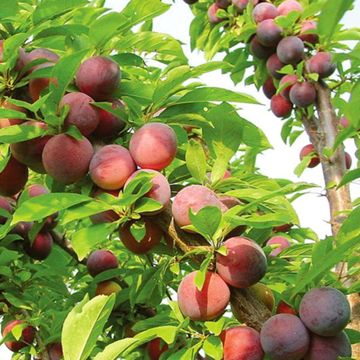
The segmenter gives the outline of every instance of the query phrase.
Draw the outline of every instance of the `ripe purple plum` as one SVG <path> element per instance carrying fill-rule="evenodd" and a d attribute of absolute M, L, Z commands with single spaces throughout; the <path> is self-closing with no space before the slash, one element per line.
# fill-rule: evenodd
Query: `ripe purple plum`
<path fill-rule="evenodd" d="M 214 25 L 222 22 L 224 19 L 217 16 L 217 12 L 220 8 L 217 3 L 212 3 L 208 9 L 208 12 L 207 12 L 209 23 Z"/>
<path fill-rule="evenodd" d="M 314 21 L 310 20 L 306 20 L 302 22 L 301 27 L 300 34 L 298 37 L 305 43 L 309 43 L 314 45 L 318 43 L 319 41 L 319 36 L 315 33 L 317 29 L 317 23 Z"/>
<path fill-rule="evenodd" d="M 218 274 L 211 272 L 206 272 L 205 281 L 201 290 L 198 290 L 195 284 L 195 278 L 198 272 L 194 271 L 183 278 L 179 286 L 177 294 L 178 296 L 178 302 L 180 309 L 184 316 L 188 317 L 192 320 L 199 321 L 207 321 L 212 320 L 220 316 L 224 311 L 230 300 L 230 291 L 227 285 Z"/>
<path fill-rule="evenodd" d="M 76 75 L 76 84 L 80 91 L 86 94 L 97 101 L 104 101 L 112 99 L 113 95 L 119 84 L 121 76 L 119 66 L 115 61 L 103 56 L 93 56 L 82 63 L 79 68 Z"/>
<path fill-rule="evenodd" d="M 277 226 L 276 225 L 273 229 L 274 232 L 288 232 L 293 226 L 293 224 L 291 223 L 287 224 L 285 224 Z"/>
<path fill-rule="evenodd" d="M 171 196 L 171 191 L 169 183 L 166 177 L 159 172 L 154 170 L 144 169 L 135 172 L 131 175 L 125 184 L 124 187 L 125 190 L 130 181 L 134 179 L 135 177 L 143 172 L 145 172 L 155 175 L 151 180 L 152 184 L 152 188 L 150 190 L 145 196 L 150 198 L 158 202 L 162 205 L 162 209 L 160 211 L 167 207 L 169 205 Z M 153 212 L 148 214 L 155 214 Z M 159 211 L 154 212 L 158 213 Z"/>
<path fill-rule="evenodd" d="M 268 246 L 273 245 L 279 245 L 268 255 L 271 257 L 275 257 L 279 255 L 282 251 L 291 246 L 291 244 L 288 239 L 282 236 L 275 236 L 273 237 L 267 241 L 266 245 Z"/>
<path fill-rule="evenodd" d="M 282 94 L 276 94 L 278 95 L 274 95 L 271 99 L 271 110 L 275 116 L 282 118 L 283 117 L 288 117 L 291 113 L 293 108 L 293 104 L 288 100 L 281 95 Z"/>
<path fill-rule="evenodd" d="M 351 357 L 351 353 L 352 354 L 350 341 L 345 332 L 341 332 L 333 337 L 323 337 L 315 334 L 311 334 L 310 342 L 310 346 L 309 350 L 304 359 L 305 360 L 336 360 L 340 357 Z"/>
<path fill-rule="evenodd" d="M 117 116 L 103 109 L 98 108 L 99 121 L 98 125 L 93 133 L 94 136 L 99 139 L 110 139 L 115 137 L 125 128 L 126 124 L 124 120 Z M 112 109 L 116 110 L 117 109 L 124 109 L 124 104 L 119 100 L 112 100 Z"/>
<path fill-rule="evenodd" d="M 304 55 L 304 45 L 303 41 L 299 38 L 295 36 L 289 36 L 284 38 L 278 43 L 277 48 L 277 55 L 280 61 L 285 64 L 291 64 L 295 65 L 301 61 Z"/>
<path fill-rule="evenodd" d="M 128 179 L 136 169 L 136 166 L 128 150 L 120 145 L 106 145 L 96 152 L 90 163 L 89 170 L 91 179 L 96 185 L 105 190 L 118 190 L 122 188 Z"/>
<path fill-rule="evenodd" d="M 285 16 L 294 11 L 300 13 L 304 12 L 303 11 L 303 8 L 301 4 L 298 1 L 294 0 L 284 0 L 278 7 L 279 16 L 280 15 Z"/>
<path fill-rule="evenodd" d="M 297 83 L 298 79 L 298 76 L 294 74 L 288 74 L 281 78 L 279 85 L 281 87 L 283 87 L 280 93 L 283 97 L 289 100 L 290 98 L 289 94 L 291 89 L 293 85 Z"/>
<path fill-rule="evenodd" d="M 352 159 L 349 153 L 345 152 L 345 163 L 346 169 L 350 169 L 352 164 Z"/>
<path fill-rule="evenodd" d="M 26 54 L 26 65 L 36 60 L 40 59 L 44 59 L 48 62 L 56 63 L 59 59 L 59 57 L 57 54 L 50 50 L 45 48 L 37 48 Z"/>
<path fill-rule="evenodd" d="M 13 208 L 10 202 L 10 200 L 4 197 L 0 196 L 0 208 L 2 211 L 6 211 L 7 213 L 11 214 L 13 210 Z M 7 219 L 8 218 L 0 214 L 0 225 L 2 225 L 6 223 Z"/>
<path fill-rule="evenodd" d="M 63 359 L 63 352 L 61 343 L 53 343 L 47 345 L 47 351 L 49 356 L 49 360 L 59 360 Z"/>
<path fill-rule="evenodd" d="M 248 5 L 250 1 L 251 0 L 232 0 L 232 4 L 233 4 L 238 13 L 242 13 L 246 8 Z M 258 4 L 258 0 L 252 0 L 253 7 L 254 6 Z"/>
<path fill-rule="evenodd" d="M 293 85 L 290 90 L 289 95 L 291 102 L 295 105 L 299 107 L 306 108 L 314 103 L 316 99 L 317 95 L 315 87 L 311 82 L 305 81 L 303 82 L 299 82 Z"/>
<path fill-rule="evenodd" d="M 172 209 L 172 213 L 175 221 L 177 225 L 181 227 L 186 226 L 191 224 L 191 221 L 189 217 L 190 208 L 193 213 L 197 213 L 203 208 L 207 206 L 211 206 L 218 207 L 219 209 L 223 208 L 221 202 L 213 191 L 206 187 L 201 185 L 191 185 L 184 188 L 178 192 L 173 201 Z"/>
<path fill-rule="evenodd" d="M 144 218 L 142 225 L 138 227 L 136 223 L 128 222 L 119 228 L 119 233 L 120 239 L 126 248 L 132 252 L 136 254 L 144 254 L 151 250 L 154 247 L 159 244 L 164 234 L 160 227 L 149 220 Z M 141 238 L 137 238 L 138 235 Z"/>
<path fill-rule="evenodd" d="M 12 156 L 11 156 L 7 164 L 4 169 L 0 173 L 0 195 L 8 196 L 12 196 L 16 194 L 23 189 L 28 179 L 28 168 L 23 164 L 19 162 Z"/>
<path fill-rule="evenodd" d="M 311 57 L 306 63 L 306 67 L 308 72 L 311 73 L 317 73 L 321 79 L 324 78 L 328 77 L 333 74 L 336 68 L 336 64 L 334 63 L 332 58 L 332 54 L 328 52 L 318 52 L 318 53 Z"/>
<path fill-rule="evenodd" d="M 258 40 L 257 36 L 255 36 L 251 39 L 250 44 L 250 53 L 254 56 L 260 59 L 267 59 L 275 52 L 275 48 L 273 47 L 267 47 L 262 45 Z"/>
<path fill-rule="evenodd" d="M 317 166 L 320 162 L 320 158 L 317 153 L 313 145 L 311 144 L 307 144 L 309 145 L 304 146 L 300 152 L 300 160 L 302 161 L 306 156 L 312 155 L 310 162 L 308 165 L 309 168 L 313 168 Z"/>
<path fill-rule="evenodd" d="M 282 69 L 285 65 L 285 64 L 281 62 L 277 55 L 278 54 L 272 54 L 268 59 L 266 63 L 266 67 L 268 71 L 269 75 L 271 75 L 273 78 L 280 79 L 285 75 L 278 72 L 278 71 Z"/>
<path fill-rule="evenodd" d="M 269 19 L 273 19 L 277 17 L 278 15 L 278 11 L 276 7 L 272 4 L 263 2 L 265 3 L 260 3 L 253 9 L 253 13 L 252 13 L 254 20 L 256 23 L 260 23 L 265 20 Z"/>
<path fill-rule="evenodd" d="M 53 246 L 53 239 L 50 233 L 46 232 L 39 232 L 35 237 L 32 243 L 29 238 L 25 237 L 24 248 L 25 252 L 32 258 L 38 260 L 43 260 L 47 258 L 50 254 Z"/>
<path fill-rule="evenodd" d="M 215 1 L 217 5 L 220 9 L 227 9 L 231 4 L 231 0 L 217 0 Z"/>
<path fill-rule="evenodd" d="M 223 360 L 262 360 L 264 357 L 264 353 L 261 347 L 260 338 L 259 333 L 255 330 L 249 327 L 245 326 L 239 326 L 230 328 L 222 332 L 220 336 L 223 344 Z"/>
<path fill-rule="evenodd" d="M 273 316 L 264 323 L 260 333 L 260 338 L 262 347 L 266 355 L 273 360 L 302 360 L 309 348 L 310 338 L 309 333 L 301 321 L 297 316 L 288 314 L 278 314 Z"/>
<path fill-rule="evenodd" d="M 156 338 L 152 340 L 146 345 L 146 348 L 150 358 L 150 360 L 159 360 L 160 356 L 168 350 L 168 345 L 159 338 Z"/>
<path fill-rule="evenodd" d="M 256 35 L 258 40 L 262 45 L 270 47 L 276 46 L 280 41 L 282 37 L 282 31 L 281 27 L 278 26 L 273 19 L 268 19 L 263 21 L 257 25 Z"/>
<path fill-rule="evenodd" d="M 246 288 L 258 282 L 265 275 L 267 268 L 267 259 L 261 247 L 253 241 L 244 237 L 237 236 L 239 237 L 233 237 L 225 241 L 223 245 L 227 250 L 227 255 L 217 254 L 216 265 L 217 270 L 222 279 L 229 285 L 239 288 Z"/>
<path fill-rule="evenodd" d="M 30 326 L 26 326 L 22 331 L 20 339 L 16 340 L 12 334 L 11 337 L 12 339 L 5 342 L 6 347 L 13 352 L 17 352 L 23 348 L 27 346 L 32 344 L 35 338 L 35 333 L 36 331 L 34 327 Z M 12 320 L 6 324 L 2 332 L 3 338 L 11 334 L 14 327 L 24 324 L 24 321 L 20 320 Z"/>
<path fill-rule="evenodd" d="M 44 147 L 51 137 L 48 135 L 44 135 L 39 137 L 29 140 L 11 144 L 10 146 L 11 152 L 14 158 L 23 164 L 28 166 L 32 170 L 39 173 L 45 173 L 45 171 L 42 160 L 42 155 Z M 38 121 L 27 121 L 20 126 L 31 126 L 35 128 L 39 128 L 45 131 L 48 129 L 46 123 Z"/>
<path fill-rule="evenodd" d="M 43 151 L 42 158 L 44 167 L 47 173 L 57 181 L 64 184 L 71 184 L 76 182 L 85 176 L 88 170 L 91 159 L 93 155 L 93 148 L 90 142 L 85 138 L 78 140 L 66 134 L 58 134 L 50 139 L 46 144 Z"/>
<path fill-rule="evenodd" d="M 99 114 L 97 108 L 90 104 L 95 101 L 89 96 L 83 93 L 79 92 L 73 92 L 65 95 L 62 99 L 60 103 L 60 107 L 69 106 L 69 111 L 66 118 L 64 123 L 65 127 L 70 127 L 68 126 L 73 125 L 78 128 L 82 135 L 88 136 L 94 132 L 97 127 L 99 123 Z"/>
<path fill-rule="evenodd" d="M 111 251 L 107 250 L 96 250 L 91 253 L 87 260 L 87 269 L 90 275 L 93 277 L 107 270 L 114 269 L 118 268 L 119 264 L 117 257 Z"/>
<path fill-rule="evenodd" d="M 269 99 L 271 99 L 276 93 L 276 88 L 274 84 L 274 82 L 272 77 L 268 77 L 264 83 L 263 87 L 262 87 L 264 95 Z"/>
<path fill-rule="evenodd" d="M 307 292 L 302 299 L 300 305 L 299 312 L 301 320 L 310 331 L 321 336 L 335 336 L 345 328 L 350 319 L 350 306 L 345 295 L 337 289 L 328 287 L 323 287 L 319 288 L 314 288 Z"/>
<path fill-rule="evenodd" d="M 297 315 L 297 311 L 291 306 L 289 304 L 282 300 L 281 299 L 277 306 L 276 310 L 276 314 L 288 314 Z"/>
<path fill-rule="evenodd" d="M 146 169 L 161 170 L 168 166 L 172 162 L 176 155 L 177 149 L 177 138 L 173 129 L 166 124 L 158 123 L 148 123 L 139 128 L 132 136 L 129 145 L 129 151 L 136 164 L 140 167 Z"/>

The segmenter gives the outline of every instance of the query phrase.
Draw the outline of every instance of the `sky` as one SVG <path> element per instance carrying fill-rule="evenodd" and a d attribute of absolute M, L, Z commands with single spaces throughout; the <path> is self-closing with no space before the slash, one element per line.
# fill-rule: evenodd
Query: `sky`
<path fill-rule="evenodd" d="M 257 165 L 261 173 L 272 178 L 282 178 L 289 179 L 295 182 L 307 182 L 317 184 L 321 187 L 311 190 L 309 194 L 296 200 L 293 205 L 298 214 L 301 226 L 311 228 L 322 238 L 330 233 L 328 202 L 323 195 L 323 183 L 321 166 L 311 169 L 306 169 L 299 179 L 294 173 L 294 169 L 299 162 L 299 153 L 302 147 L 310 142 L 305 134 L 300 137 L 291 148 L 284 144 L 280 136 L 282 121 L 275 117 L 269 110 L 269 101 L 261 92 L 257 92 L 254 86 L 234 86 L 228 75 L 224 75 L 219 72 L 212 72 L 201 77 L 201 81 L 210 86 L 221 87 L 250 94 L 263 104 L 262 106 L 256 105 L 243 105 L 239 112 L 241 116 L 250 121 L 263 130 L 273 147 L 259 156 Z M 169 34 L 184 43 L 183 49 L 189 60 L 190 65 L 196 66 L 205 62 L 203 55 L 198 51 L 191 52 L 189 45 L 189 26 L 193 17 L 188 5 L 181 0 L 175 0 L 173 5 L 168 12 L 155 19 L 154 24 L 154 31 Z M 360 0 L 355 0 L 355 10 L 348 13 L 342 21 L 348 27 L 357 27 L 359 23 L 360 5 Z M 129 0 L 106 0 L 106 6 L 115 10 L 121 10 Z M 0 346 L 0 360 L 11 360 L 11 354 L 4 346 Z M 352 199 L 360 197 L 360 183 L 351 186 Z M 354 159 L 355 148 L 350 140 L 346 144 L 346 150 Z M 215 59 L 221 60 L 221 56 Z M 356 165 L 354 161 L 352 168 Z"/>

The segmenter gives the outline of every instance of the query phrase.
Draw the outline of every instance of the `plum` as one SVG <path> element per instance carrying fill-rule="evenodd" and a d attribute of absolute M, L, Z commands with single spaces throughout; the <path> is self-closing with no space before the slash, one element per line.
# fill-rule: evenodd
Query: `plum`
<path fill-rule="evenodd" d="M 11 206 L 10 200 L 4 197 L 0 196 L 0 209 L 7 212 L 10 215 L 12 213 L 13 209 L 12 204 Z M 6 223 L 7 219 L 8 218 L 0 214 L 0 225 L 2 225 Z"/>
<path fill-rule="evenodd" d="M 215 1 L 218 7 L 218 8 L 223 9 L 227 9 L 231 4 L 231 0 L 217 0 Z"/>
<path fill-rule="evenodd" d="M 260 338 L 259 333 L 255 330 L 249 327 L 245 326 L 239 326 L 227 329 L 221 333 L 220 337 L 222 341 L 223 345 L 223 360 L 263 360 L 264 356 L 264 353 L 261 347 Z"/>
<path fill-rule="evenodd" d="M 303 8 L 301 4 L 298 1 L 294 0 L 284 0 L 278 7 L 279 16 L 280 15 L 285 16 L 294 11 L 300 13 L 304 12 L 303 11 Z"/>
<path fill-rule="evenodd" d="M 159 244 L 163 236 L 163 232 L 160 227 L 149 220 L 144 218 L 143 223 L 139 224 L 131 222 L 132 221 L 126 223 L 119 228 L 119 233 L 120 239 L 126 248 L 132 252 L 136 254 L 144 254 L 149 251 L 154 247 Z"/>
<path fill-rule="evenodd" d="M 278 11 L 276 7 L 272 4 L 263 2 L 265 3 L 259 3 L 253 10 L 252 17 L 253 15 L 254 20 L 256 23 L 260 23 L 265 20 L 269 19 L 273 19 L 277 17 L 278 15 Z"/>
<path fill-rule="evenodd" d="M 90 275 L 93 277 L 105 271 L 110 269 L 114 269 L 118 268 L 119 264 L 117 257 L 109 250 L 96 250 L 91 253 L 87 260 L 87 269 Z"/>
<path fill-rule="evenodd" d="M 246 288 L 258 282 L 265 275 L 267 268 L 267 259 L 261 247 L 253 241 L 244 237 L 237 236 L 239 237 L 233 237 L 225 241 L 223 244 L 227 251 L 227 255 L 217 254 L 216 261 L 216 269 L 223 280 L 230 285 L 239 288 Z"/>
<path fill-rule="evenodd" d="M 88 95 L 96 101 L 105 101 L 111 99 L 120 82 L 120 70 L 118 65 L 115 61 L 103 56 L 94 56 L 82 62 L 76 74 L 76 84 L 80 91 Z"/>
<path fill-rule="evenodd" d="M 150 358 L 150 360 L 159 360 L 160 356 L 168 350 L 168 345 L 161 340 L 161 338 L 156 338 L 152 340 L 146 345 L 146 348 Z"/>
<path fill-rule="evenodd" d="M 300 317 L 302 321 L 311 332 L 321 336 L 334 336 L 343 330 L 350 320 L 350 306 L 345 295 L 337 289 L 328 287 L 323 287 L 319 288 L 313 288 L 305 294 L 301 301 L 299 311 Z"/>
<path fill-rule="evenodd" d="M 97 127 L 99 123 L 99 114 L 97 108 L 90 104 L 95 101 L 89 96 L 83 93 L 79 92 L 73 92 L 65 95 L 62 99 L 60 103 L 60 107 L 68 106 L 69 110 L 64 123 L 65 127 L 69 127 L 70 125 L 74 125 L 78 128 L 82 135 L 88 136 L 94 132 Z"/>
<path fill-rule="evenodd" d="M 318 53 L 311 57 L 306 63 L 306 68 L 309 73 L 317 73 L 321 79 L 324 78 L 328 77 L 333 74 L 336 69 L 336 65 L 333 61 L 332 56 L 332 54 L 327 52 L 318 52 Z"/>
<path fill-rule="evenodd" d="M 280 93 L 283 97 L 289 100 L 290 98 L 289 94 L 291 89 L 293 85 L 297 83 L 298 79 L 298 76 L 294 74 L 288 74 L 281 78 L 279 85 L 281 87 L 283 87 Z"/>
<path fill-rule="evenodd" d="M 116 294 L 117 293 L 121 291 L 121 288 L 119 284 L 114 281 L 110 280 L 106 281 L 105 281 L 98 283 L 95 292 L 96 296 L 100 295 L 104 295 L 109 296 L 114 293 Z"/>
<path fill-rule="evenodd" d="M 273 237 L 267 241 L 266 245 L 268 246 L 271 245 L 279 245 L 268 255 L 271 257 L 275 257 L 279 255 L 282 251 L 291 246 L 291 244 L 288 239 L 282 236 L 275 236 Z"/>
<path fill-rule="evenodd" d="M 345 152 L 345 163 L 346 169 L 350 169 L 352 164 L 352 159 L 349 153 Z"/>
<path fill-rule="evenodd" d="M 217 11 L 221 8 L 216 4 L 218 3 L 212 3 L 208 9 L 208 12 L 207 12 L 209 23 L 214 25 L 222 22 L 224 19 L 217 16 Z"/>
<path fill-rule="evenodd" d="M 304 44 L 302 40 L 295 36 L 289 36 L 284 38 L 278 43 L 277 48 L 277 55 L 280 61 L 285 64 L 291 64 L 295 65 L 301 61 L 304 55 Z"/>
<path fill-rule="evenodd" d="M 320 158 L 316 152 L 316 151 L 313 145 L 311 144 L 307 144 L 309 145 L 304 146 L 301 151 L 300 154 L 300 160 L 302 161 L 305 157 L 310 155 L 310 154 L 314 155 L 312 156 L 310 162 L 308 165 L 309 168 L 312 168 L 317 166 L 320 162 Z"/>
<path fill-rule="evenodd" d="M 217 207 L 220 209 L 222 208 L 222 204 L 213 191 L 206 187 L 201 185 L 191 185 L 184 188 L 178 192 L 173 201 L 172 209 L 172 213 L 175 221 L 177 225 L 181 227 L 186 226 L 191 224 L 189 216 L 189 212 L 190 210 L 195 213 L 199 212 L 203 208 L 207 206 L 212 206 Z"/>
<path fill-rule="evenodd" d="M 172 162 L 176 155 L 177 149 L 177 138 L 173 129 L 166 124 L 158 123 L 149 123 L 144 125 L 135 132 L 130 139 L 129 148 L 130 153 L 136 164 L 140 167 L 146 169 L 161 170 L 168 166 Z"/>
<path fill-rule="evenodd" d="M 275 116 L 282 118 L 283 117 L 288 117 L 291 113 L 293 108 L 293 104 L 288 100 L 281 95 L 282 94 L 276 94 L 278 95 L 274 95 L 271 99 L 271 110 Z"/>
<path fill-rule="evenodd" d="M 11 155 L 7 164 L 1 172 L 0 170 L 0 195 L 8 196 L 12 196 L 16 194 L 23 189 L 28 179 L 28 168 L 23 164 L 19 162 Z"/>
<path fill-rule="evenodd" d="M 255 36 L 251 39 L 250 44 L 250 53 L 256 57 L 260 59 L 267 59 L 275 52 L 275 48 L 273 47 L 267 47 L 262 45 L 258 40 L 257 36 Z"/>
<path fill-rule="evenodd" d="M 103 211 L 99 213 L 90 216 L 90 218 L 93 224 L 106 223 L 110 223 L 119 220 L 120 216 L 115 211 L 111 210 L 106 210 L 108 211 Z M 105 193 L 109 194 L 115 197 L 118 197 L 119 193 L 119 191 L 97 189 L 94 193 L 92 197 L 96 198 L 102 194 Z"/>
<path fill-rule="evenodd" d="M 349 128 L 351 126 L 350 122 L 347 118 L 343 116 L 343 117 L 340 118 L 339 123 L 342 128 Z"/>
<path fill-rule="evenodd" d="M 184 316 L 188 317 L 192 320 L 199 321 L 207 321 L 212 320 L 220 316 L 224 311 L 230 300 L 230 291 L 227 285 L 218 274 L 211 272 L 207 272 L 205 276 L 205 281 L 201 290 L 198 290 L 195 284 L 195 278 L 198 272 L 194 271 L 183 278 L 179 286 L 177 294 L 178 296 L 178 302 L 180 309 Z"/>
<path fill-rule="evenodd" d="M 1 118 L 0 121 L 0 129 L 3 128 L 14 125 L 18 125 L 24 122 L 24 120 L 23 119 L 13 118 Z M 23 108 L 13 104 L 7 100 L 1 100 L 0 103 L 0 107 L 6 109 L 15 110 L 21 112 L 26 113 L 26 110 Z"/>
<path fill-rule="evenodd" d="M 66 134 L 58 134 L 50 139 L 46 144 L 43 151 L 42 158 L 44 167 L 47 173 L 57 181 L 64 184 L 71 184 L 76 182 L 85 176 L 88 170 L 91 159 L 93 155 L 93 148 L 90 142 L 85 138 L 78 140 Z"/>
<path fill-rule="evenodd" d="M 310 342 L 310 346 L 309 350 L 304 359 L 305 360 L 336 360 L 340 357 L 351 357 L 352 352 L 350 342 L 345 332 L 341 332 L 333 337 L 325 337 L 314 334 L 311 334 Z"/>
<path fill-rule="evenodd" d="M 120 145 L 106 145 L 96 152 L 90 163 L 89 170 L 90 176 L 92 180 L 96 185 L 105 190 L 118 190 L 122 188 L 128 179 L 136 169 L 136 166 L 128 150 Z"/>
<path fill-rule="evenodd" d="M 274 82 L 272 77 L 268 77 L 264 83 L 263 87 L 262 87 L 264 95 L 269 99 L 271 99 L 276 93 L 276 88 L 274 84 Z"/>
<path fill-rule="evenodd" d="M 276 225 L 273 229 L 274 232 L 288 232 L 293 226 L 293 224 L 291 223 L 287 224 L 285 224 L 277 226 Z"/>
<path fill-rule="evenodd" d="M 276 314 L 288 314 L 297 315 L 297 311 L 291 306 L 289 304 L 282 300 L 280 300 L 277 306 L 276 310 Z"/>
<path fill-rule="evenodd" d="M 6 347 L 13 352 L 17 352 L 23 348 L 27 346 L 32 344 L 34 340 L 36 329 L 30 325 L 25 327 L 22 331 L 20 339 L 16 340 L 12 334 L 11 337 L 12 339 L 5 342 Z M 12 320 L 6 324 L 2 332 L 3 337 L 6 337 L 9 333 L 9 337 L 14 327 L 25 324 L 25 322 L 21 320 Z"/>
<path fill-rule="evenodd" d="M 232 3 L 235 8 L 236 9 L 238 13 L 242 13 L 246 8 L 248 5 L 250 1 L 251 0 L 232 0 Z M 258 0 L 252 0 L 252 3 L 254 6 L 258 4 Z"/>
<path fill-rule="evenodd" d="M 314 21 L 310 20 L 306 20 L 302 22 L 301 27 L 300 34 L 297 36 L 305 43 L 309 43 L 314 45 L 318 43 L 319 41 L 319 36 L 315 33 L 314 33 L 317 29 L 317 23 Z"/>
<path fill-rule="evenodd" d="M 258 40 L 262 45 L 270 47 L 276 46 L 280 41 L 282 37 L 282 29 L 275 23 L 273 19 L 266 19 L 257 25 L 256 35 Z"/>
<path fill-rule="evenodd" d="M 10 147 L 11 152 L 14 158 L 34 171 L 40 173 L 45 173 L 45 171 L 42 160 L 42 155 L 44 147 L 51 137 L 50 135 L 42 135 L 42 136 L 32 139 L 24 141 L 11 144 Z M 20 126 L 31 126 L 35 128 L 39 128 L 45 131 L 47 130 L 47 124 L 43 122 L 37 121 L 27 121 Z"/>
<path fill-rule="evenodd" d="M 278 72 L 278 71 L 282 69 L 285 65 L 285 64 L 281 62 L 277 55 L 278 54 L 272 54 L 268 59 L 266 63 L 266 67 L 268 72 L 273 78 L 280 79 L 285 75 Z"/>
<path fill-rule="evenodd" d="M 53 239 L 50 233 L 46 232 L 39 232 L 35 237 L 32 242 L 27 236 L 24 240 L 24 249 L 27 254 L 32 258 L 38 260 L 43 260 L 47 258 L 50 254 L 53 246 Z"/>
<path fill-rule="evenodd" d="M 267 286 L 261 283 L 257 283 L 249 287 L 249 291 L 260 301 L 272 312 L 274 307 L 275 302 L 275 298 L 273 293 L 271 289 Z"/>
<path fill-rule="evenodd" d="M 33 102 L 37 101 L 40 97 L 40 96 L 44 89 L 48 88 L 51 85 L 49 84 L 53 84 L 57 85 L 58 84 L 57 79 L 52 77 L 48 78 L 42 77 L 38 77 L 40 78 L 34 78 L 30 79 L 29 84 L 29 94 Z M 54 66 L 54 64 L 50 62 L 46 62 L 35 66 L 32 70 L 38 70 Z"/>
<path fill-rule="evenodd" d="M 26 64 L 39 59 L 44 59 L 48 62 L 56 63 L 59 59 L 60 57 L 54 52 L 48 49 L 44 48 L 37 48 L 26 54 Z"/>
<path fill-rule="evenodd" d="M 278 314 L 273 316 L 264 323 L 260 333 L 260 338 L 262 347 L 266 355 L 273 360 L 302 360 L 309 348 L 310 338 L 307 330 L 301 321 L 297 316 L 288 314 Z"/>
<path fill-rule="evenodd" d="M 305 81 L 303 82 L 299 82 L 293 85 L 290 90 L 289 95 L 291 102 L 295 105 L 299 107 L 306 108 L 314 103 L 316 99 L 317 95 L 315 87 L 311 82 Z"/>
<path fill-rule="evenodd" d="M 63 354 L 62 347 L 61 343 L 51 343 L 53 344 L 48 344 L 46 348 L 47 348 L 48 356 L 49 356 L 49 360 L 59 360 L 63 359 Z"/>

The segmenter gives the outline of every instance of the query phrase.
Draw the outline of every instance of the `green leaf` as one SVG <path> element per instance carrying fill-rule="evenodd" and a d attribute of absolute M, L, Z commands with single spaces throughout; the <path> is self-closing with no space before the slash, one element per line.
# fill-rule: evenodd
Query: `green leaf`
<path fill-rule="evenodd" d="M 345 112 L 346 115 L 354 129 L 359 129 L 360 127 L 360 118 L 357 109 L 359 109 L 360 105 L 360 81 L 357 81 L 351 91 L 351 96 L 349 100 L 346 105 Z"/>
<path fill-rule="evenodd" d="M 151 340 L 155 338 L 160 338 L 168 344 L 172 344 L 175 340 L 175 339 L 178 329 L 176 326 L 161 326 L 159 327 L 155 327 L 135 335 L 134 338 L 135 339 L 146 342 Z"/>
<path fill-rule="evenodd" d="M 0 143 L 8 144 L 20 142 L 36 138 L 44 135 L 46 131 L 44 129 L 37 126 L 19 125 L 13 125 L 0 129 Z"/>
<path fill-rule="evenodd" d="M 344 0 L 340 1 L 336 0 L 328 0 L 323 6 L 320 14 L 318 23 L 317 28 L 319 35 L 323 37 L 326 40 L 330 40 L 332 37 L 340 21 L 344 15 L 347 10 L 354 4 L 354 0 Z"/>
<path fill-rule="evenodd" d="M 199 211 L 195 215 L 190 208 L 189 213 L 189 217 L 192 224 L 198 232 L 204 236 L 208 239 L 212 239 L 214 235 L 219 227 L 222 218 L 222 214 L 221 210 L 217 207 L 211 206 L 206 206 Z"/>
<path fill-rule="evenodd" d="M 360 236 L 360 229 L 358 224 L 360 216 L 360 207 L 357 207 L 350 213 L 348 217 L 343 223 L 338 233 L 337 238 L 337 239 L 339 243 L 344 243 L 353 238 L 359 238 Z"/>
<path fill-rule="evenodd" d="M 207 329 L 215 335 L 218 336 L 222 331 L 224 327 L 225 323 L 225 318 L 223 317 L 216 321 L 206 321 L 204 324 Z M 225 253 L 224 255 L 226 255 Z"/>
<path fill-rule="evenodd" d="M 206 274 L 208 273 L 208 268 L 213 258 L 213 254 L 212 253 L 208 253 L 205 259 L 202 263 L 200 267 L 199 272 L 198 270 L 194 279 L 195 284 L 198 290 L 201 291 L 205 282 L 206 278 Z"/>
<path fill-rule="evenodd" d="M 21 221 L 38 221 L 46 217 L 59 211 L 84 202 L 92 201 L 92 198 L 83 195 L 72 193 L 50 193 L 31 198 L 23 202 L 16 210 L 13 216 L 12 223 L 13 225 Z"/>
<path fill-rule="evenodd" d="M 193 139 L 191 139 L 188 144 L 186 152 L 186 165 L 191 175 L 201 183 L 204 181 L 206 174 L 206 156 L 203 147 L 200 142 Z"/>
<path fill-rule="evenodd" d="M 360 178 L 360 168 L 359 168 L 346 172 L 338 186 L 339 188 L 351 182 L 352 182 L 357 179 Z"/>
<path fill-rule="evenodd" d="M 134 349 L 136 347 L 142 343 L 142 342 L 136 339 L 132 338 L 127 338 L 120 340 L 112 343 L 106 346 L 104 350 L 96 355 L 94 359 L 95 360 L 115 360 L 126 351 Z"/>
<path fill-rule="evenodd" d="M 360 332 L 356 330 L 347 328 L 349 329 L 347 329 L 344 330 L 349 338 L 351 344 L 359 344 L 360 342 Z"/>
<path fill-rule="evenodd" d="M 65 319 L 62 332 L 62 338 L 61 342 L 63 347 L 64 357 L 67 360 L 86 360 L 89 356 L 96 343 L 99 336 L 102 332 L 105 325 L 110 315 L 115 303 L 115 296 L 98 296 L 88 301 L 88 296 L 86 295 L 82 302 L 75 306 Z"/>
<path fill-rule="evenodd" d="M 216 336 L 209 336 L 209 338 L 208 336 L 204 342 L 203 347 L 203 348 L 206 354 L 215 360 L 222 360 L 223 358 L 223 347 L 222 342 L 220 338 Z"/>
<path fill-rule="evenodd" d="M 4 19 L 10 17 L 15 16 L 19 9 L 19 6 L 18 1 L 10 0 L 0 0 L 0 4 L 1 10 L 0 15 L 0 19 Z"/>
<path fill-rule="evenodd" d="M 97 245 L 108 240 L 108 236 L 115 230 L 116 225 L 105 223 L 97 224 L 85 227 L 82 228 L 73 234 L 71 241 L 72 246 L 78 257 L 80 261 L 84 259 Z"/>

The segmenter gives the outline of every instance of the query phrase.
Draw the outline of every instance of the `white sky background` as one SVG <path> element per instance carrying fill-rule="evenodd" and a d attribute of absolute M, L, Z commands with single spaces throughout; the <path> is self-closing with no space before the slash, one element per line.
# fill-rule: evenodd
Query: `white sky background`
<path fill-rule="evenodd" d="M 330 233 L 330 227 L 327 222 L 329 218 L 328 204 L 325 197 L 319 196 L 323 188 L 323 179 L 320 165 L 313 169 L 306 169 L 300 178 L 294 175 L 294 170 L 299 161 L 299 152 L 309 141 L 306 135 L 302 135 L 291 148 L 283 143 L 280 134 L 283 122 L 272 114 L 269 110 L 269 101 L 261 92 L 257 92 L 254 86 L 244 86 L 240 85 L 234 86 L 228 75 L 222 75 L 219 71 L 204 75 L 200 78 L 206 85 L 226 88 L 250 94 L 266 106 L 252 105 L 242 105 L 241 116 L 255 124 L 264 131 L 274 149 L 268 150 L 258 157 L 257 165 L 263 174 L 273 178 L 282 178 L 289 179 L 295 182 L 301 181 L 319 184 L 321 188 L 312 190 L 310 194 L 297 199 L 293 204 L 297 212 L 303 227 L 310 227 L 322 238 Z M 184 43 L 184 50 L 189 59 L 190 65 L 198 65 L 205 62 L 203 55 L 198 52 L 190 53 L 189 40 L 189 27 L 193 16 L 188 5 L 181 0 L 175 0 L 175 4 L 163 15 L 155 19 L 154 26 L 154 31 L 169 34 Z M 348 27 L 359 27 L 360 0 L 355 0 L 355 10 L 348 13 L 342 22 Z M 106 0 L 106 6 L 115 10 L 121 10 L 129 0 Z M 0 346 L 0 360 L 10 360 L 12 353 L 4 346 Z M 351 190 L 353 199 L 360 197 L 360 184 L 354 184 Z M 350 140 L 346 144 L 346 149 L 355 161 L 355 148 Z M 216 59 L 221 60 L 222 55 Z M 354 160 L 352 168 L 356 165 Z"/>

